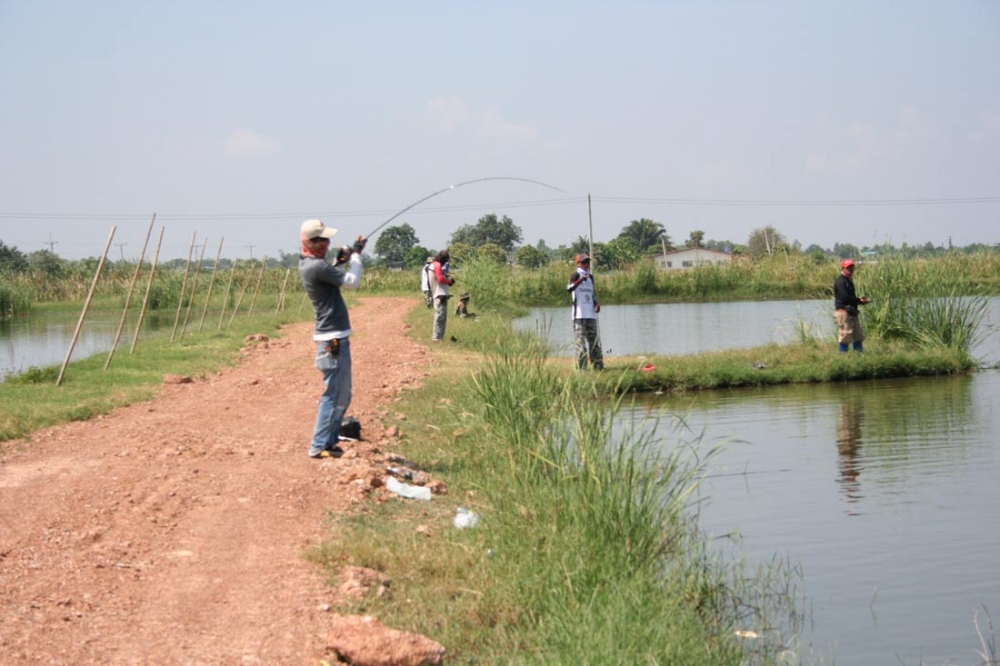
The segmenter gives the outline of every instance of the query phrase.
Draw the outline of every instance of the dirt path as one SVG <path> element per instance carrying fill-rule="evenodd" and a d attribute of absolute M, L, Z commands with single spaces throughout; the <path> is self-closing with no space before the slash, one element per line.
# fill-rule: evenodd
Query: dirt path
<path fill-rule="evenodd" d="M 90 422 L 68 424 L 37 433 L 26 443 L 14 443 L 0 459 L 0 664 L 319 664 L 330 616 L 322 606 L 337 603 L 319 568 L 302 558 L 303 549 L 323 538 L 327 511 L 344 512 L 367 494 L 372 471 L 395 446 L 379 423 L 402 386 L 419 383 L 430 361 L 427 349 L 405 337 L 404 318 L 414 300 L 369 298 L 352 307 L 354 399 L 349 412 L 362 420 L 364 442 L 351 446 L 342 460 L 314 461 L 305 455 L 321 384 L 313 365 L 309 323 L 288 326 L 284 336 L 250 348 L 240 366 L 190 384 L 166 384 L 156 398 Z"/>

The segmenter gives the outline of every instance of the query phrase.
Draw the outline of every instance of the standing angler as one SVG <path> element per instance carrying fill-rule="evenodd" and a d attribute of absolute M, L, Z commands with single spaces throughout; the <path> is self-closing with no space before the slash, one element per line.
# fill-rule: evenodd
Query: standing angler
<path fill-rule="evenodd" d="M 577 268 L 570 278 L 567 289 L 572 294 L 573 308 L 573 322 L 579 369 L 586 369 L 588 357 L 594 370 L 603 370 L 603 356 L 598 331 L 596 314 L 600 312 L 600 306 L 597 302 L 593 279 L 590 270 L 590 257 L 586 254 L 576 255 Z"/>
<path fill-rule="evenodd" d="M 432 266 L 434 258 L 428 255 L 425 264 L 421 270 L 421 290 L 424 295 L 426 307 L 429 309 L 433 307 L 432 276 Z"/>
<path fill-rule="evenodd" d="M 436 256 L 432 264 L 431 279 L 434 297 L 434 316 L 432 336 L 432 341 L 439 342 L 443 340 L 447 319 L 448 301 L 450 297 L 450 286 L 455 285 L 455 280 L 450 277 L 450 253 L 446 250 L 441 250 Z"/>
<path fill-rule="evenodd" d="M 835 312 L 835 319 L 838 327 L 839 339 L 839 353 L 846 353 L 848 349 L 848 344 L 852 342 L 854 351 L 862 352 L 865 336 L 860 324 L 858 306 L 868 304 L 869 300 L 863 297 L 857 298 L 853 281 L 855 262 L 848 258 L 841 262 L 841 272 L 836 279 L 834 284 Z"/>
<path fill-rule="evenodd" d="M 350 345 L 351 328 L 348 311 L 340 289 L 356 289 L 360 286 L 362 274 L 361 254 L 367 241 L 360 235 L 352 247 L 340 247 L 334 265 L 327 261 L 331 238 L 338 233 L 337 229 L 327 227 L 318 218 L 303 222 L 300 229 L 301 249 L 299 271 L 303 286 L 313 305 L 315 316 L 315 327 L 313 337 L 316 346 L 315 367 L 322 372 L 324 390 L 320 398 L 317 417 L 308 455 L 313 458 L 341 457 L 344 451 L 338 446 L 340 427 L 351 400 L 352 386 Z"/>

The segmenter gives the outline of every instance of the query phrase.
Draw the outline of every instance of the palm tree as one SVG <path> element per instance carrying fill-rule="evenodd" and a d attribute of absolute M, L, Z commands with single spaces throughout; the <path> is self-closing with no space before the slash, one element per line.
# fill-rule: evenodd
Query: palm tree
<path fill-rule="evenodd" d="M 644 254 L 651 249 L 659 249 L 664 244 L 668 249 L 672 249 L 672 244 L 663 225 L 647 218 L 642 218 L 631 222 L 623 228 L 618 238 L 629 240 Z"/>

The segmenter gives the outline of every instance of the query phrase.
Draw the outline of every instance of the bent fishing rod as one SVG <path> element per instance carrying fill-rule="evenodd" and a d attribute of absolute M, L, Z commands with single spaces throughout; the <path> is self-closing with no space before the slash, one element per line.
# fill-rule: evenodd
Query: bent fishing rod
<path fill-rule="evenodd" d="M 525 182 L 538 185 L 564 193 L 567 193 L 560 188 L 538 181 L 525 178 L 513 177 L 485 177 L 461 182 L 434 192 L 407 206 L 382 223 L 367 235 L 363 237 L 365 241 L 388 224 L 403 214 L 422 203 L 428 200 L 451 190 L 468 185 L 488 181 L 501 180 L 505 180 Z"/>

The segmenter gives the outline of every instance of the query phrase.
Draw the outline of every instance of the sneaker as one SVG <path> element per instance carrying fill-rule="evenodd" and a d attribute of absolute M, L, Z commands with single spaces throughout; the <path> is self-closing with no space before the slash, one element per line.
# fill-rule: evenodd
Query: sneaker
<path fill-rule="evenodd" d="M 339 446 L 335 446 L 334 448 L 330 449 L 323 450 L 317 454 L 311 454 L 310 457 L 315 459 L 332 458 L 339 458 L 343 456 L 344 452 Z"/>

